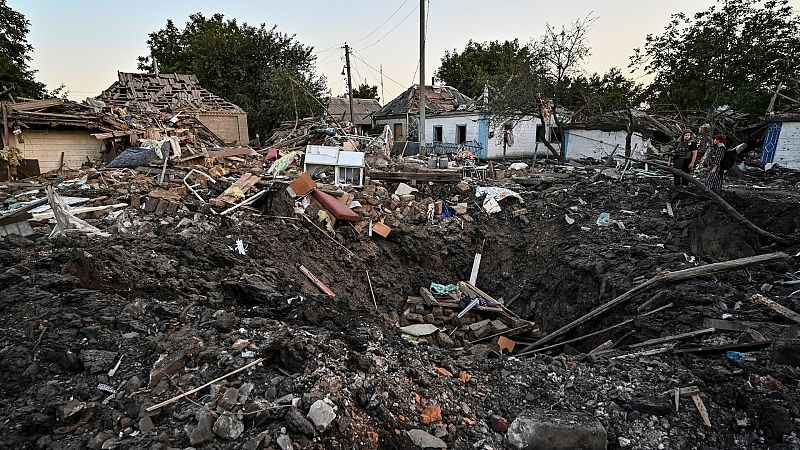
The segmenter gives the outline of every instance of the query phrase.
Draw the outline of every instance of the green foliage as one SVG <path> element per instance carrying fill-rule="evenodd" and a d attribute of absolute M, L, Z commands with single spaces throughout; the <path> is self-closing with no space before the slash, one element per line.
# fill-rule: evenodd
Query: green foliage
<path fill-rule="evenodd" d="M 251 135 L 258 133 L 264 136 L 281 121 L 321 114 L 324 109 L 322 99 L 328 95 L 324 78 L 316 75 L 314 68 L 316 58 L 312 54 L 312 49 L 296 41 L 293 36 L 278 32 L 275 27 L 268 28 L 262 23 L 258 28 L 215 13 L 209 18 L 198 13 L 191 15 L 183 30 L 178 28 L 169 19 L 164 28 L 149 34 L 148 45 L 152 56 L 139 57 L 139 70 L 153 71 L 151 57 L 155 57 L 161 72 L 195 74 L 203 87 L 247 110 Z"/>
<path fill-rule="evenodd" d="M 520 46 L 518 39 L 502 42 L 496 41 L 477 43 L 470 40 L 463 51 L 447 51 L 441 61 L 441 65 L 435 75 L 447 85 L 454 87 L 464 94 L 473 98 L 480 96 L 486 84 L 497 86 L 505 85 L 509 80 L 519 76 L 530 68 L 533 63 L 533 58 L 530 46 Z"/>
<path fill-rule="evenodd" d="M 7 88 L 13 88 L 12 94 L 18 96 L 38 98 L 45 94 L 45 84 L 35 81 L 35 75 L 36 71 L 30 68 L 28 64 L 32 60 L 30 54 L 34 48 L 26 41 L 30 23 L 24 16 L 7 5 L 6 0 L 0 0 L 0 91 L 3 85 Z"/>
<path fill-rule="evenodd" d="M 723 104 L 731 105 L 735 111 L 749 113 L 754 117 L 762 117 L 772 95 L 770 91 L 780 82 L 800 77 L 800 66 L 795 62 L 800 49 L 800 19 L 787 0 L 717 0 L 716 4 L 705 11 L 689 16 L 683 13 L 672 14 L 672 19 L 660 35 L 648 35 L 644 47 L 636 49 L 630 66 L 641 68 L 656 77 L 647 91 L 653 104 L 670 103 L 681 109 L 707 110 Z"/>
<path fill-rule="evenodd" d="M 370 99 L 374 99 L 378 98 L 378 86 L 371 86 L 362 82 L 357 88 L 353 90 L 353 98 Z"/>

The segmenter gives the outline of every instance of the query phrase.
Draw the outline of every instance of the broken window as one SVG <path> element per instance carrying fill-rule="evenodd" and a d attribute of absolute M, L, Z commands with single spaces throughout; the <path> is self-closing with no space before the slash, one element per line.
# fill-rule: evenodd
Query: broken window
<path fill-rule="evenodd" d="M 441 126 L 434 126 L 433 131 L 433 138 L 434 142 L 443 142 L 443 127 Z"/>
<path fill-rule="evenodd" d="M 465 143 L 467 139 L 466 134 L 467 136 L 467 126 L 465 125 L 458 125 L 457 124 L 456 129 L 457 144 L 461 144 Z"/>

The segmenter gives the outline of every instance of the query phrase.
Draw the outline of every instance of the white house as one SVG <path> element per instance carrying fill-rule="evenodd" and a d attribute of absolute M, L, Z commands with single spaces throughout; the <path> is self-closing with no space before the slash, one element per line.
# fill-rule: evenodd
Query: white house
<path fill-rule="evenodd" d="M 573 125 L 567 124 L 565 132 L 566 159 L 576 159 L 591 158 L 599 160 L 611 155 L 615 150 L 617 155 L 625 155 L 627 130 L 605 130 L 579 125 Z M 633 157 L 642 158 L 651 144 L 649 139 L 645 139 L 640 133 L 634 132 L 631 138 L 631 149 Z"/>

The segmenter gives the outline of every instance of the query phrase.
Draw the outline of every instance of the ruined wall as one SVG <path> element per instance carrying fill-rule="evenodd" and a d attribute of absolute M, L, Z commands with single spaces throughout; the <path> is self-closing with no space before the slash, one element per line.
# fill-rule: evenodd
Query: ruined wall
<path fill-rule="evenodd" d="M 41 173 L 59 169 L 61 152 L 64 152 L 64 168 L 78 169 L 88 159 L 94 162 L 101 157 L 102 143 L 90 135 L 91 131 L 87 130 L 59 130 L 49 129 L 39 130 L 29 129 L 23 131 L 22 137 L 24 142 L 17 141 L 13 145 L 22 150 L 25 159 L 38 159 Z"/>
<path fill-rule="evenodd" d="M 783 167 L 795 169 L 800 169 L 800 122 L 783 122 L 780 130 L 780 134 L 774 156 L 773 162 Z"/>
<path fill-rule="evenodd" d="M 235 143 L 243 145 L 249 143 L 249 136 L 247 126 L 247 114 L 217 113 L 202 113 L 197 116 L 202 123 L 212 131 L 228 143 L 233 144 Z"/>
<path fill-rule="evenodd" d="M 530 117 L 515 122 L 513 129 L 513 145 L 507 146 L 506 153 L 506 157 L 532 157 L 535 151 L 537 155 L 549 154 L 547 148 L 540 142 L 537 149 L 536 131 L 537 125 L 541 124 L 540 118 Z M 495 124 L 490 133 L 491 137 L 488 138 L 488 159 L 502 158 L 503 154 L 503 124 Z"/>
<path fill-rule="evenodd" d="M 426 142 L 434 142 L 434 127 L 442 126 L 442 142 L 456 144 L 457 142 L 457 126 L 461 125 L 466 126 L 466 141 L 478 141 L 479 126 L 478 121 L 478 115 L 461 115 L 457 116 L 443 115 L 434 115 L 427 117 L 425 122 L 426 130 Z"/>
<path fill-rule="evenodd" d="M 573 159 L 590 158 L 601 159 L 611 154 L 616 146 L 619 145 L 616 154 L 624 155 L 626 135 L 626 131 L 619 131 L 609 132 L 598 130 L 571 129 L 567 131 L 567 159 Z M 644 140 L 640 134 L 634 133 L 631 143 L 632 154 L 640 158 L 644 153 L 649 145 L 649 141 Z"/>

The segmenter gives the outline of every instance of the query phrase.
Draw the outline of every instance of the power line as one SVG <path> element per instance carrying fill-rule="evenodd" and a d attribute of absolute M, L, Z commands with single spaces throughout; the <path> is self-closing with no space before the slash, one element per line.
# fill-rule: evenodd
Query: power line
<path fill-rule="evenodd" d="M 374 46 L 378 44 L 401 25 L 412 13 L 418 9 L 419 5 L 415 5 L 405 17 L 399 22 L 390 30 L 380 38 L 376 41 L 369 45 L 360 49 L 361 50 L 365 50 Z"/>
<path fill-rule="evenodd" d="M 366 65 L 374 70 L 380 70 L 378 69 L 368 63 L 363 59 L 356 53 L 354 51 L 353 55 L 354 57 Z M 383 76 L 391 81 L 395 83 L 399 86 L 405 89 L 407 86 L 397 81 L 385 74 Z"/>
<path fill-rule="evenodd" d="M 401 4 L 390 16 L 374 29 L 366 35 L 360 39 L 352 43 L 351 45 L 361 42 L 373 34 L 395 16 L 400 10 L 407 2 L 409 0 L 404 0 Z"/>

